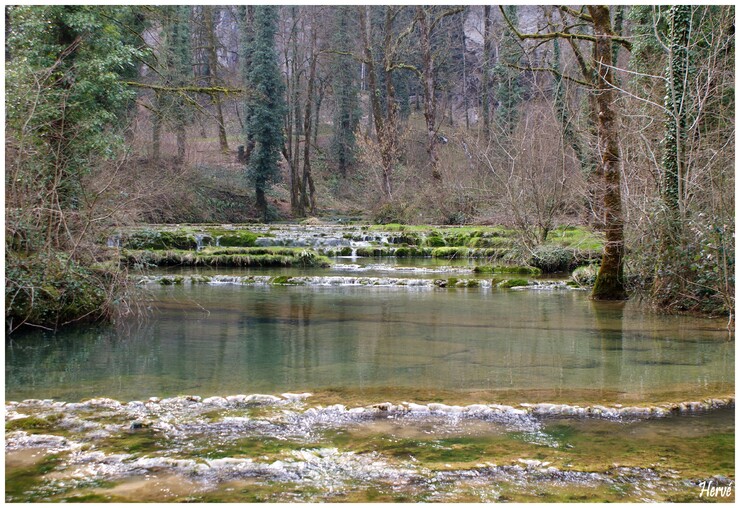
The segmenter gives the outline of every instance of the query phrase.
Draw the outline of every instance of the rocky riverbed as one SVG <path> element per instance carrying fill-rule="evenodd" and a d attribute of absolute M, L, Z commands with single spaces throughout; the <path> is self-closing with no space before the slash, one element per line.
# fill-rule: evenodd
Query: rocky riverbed
<path fill-rule="evenodd" d="M 699 482 L 711 480 L 717 485 L 730 485 L 734 477 L 733 452 L 734 396 L 647 406 L 543 404 L 481 404 L 455 405 L 402 401 L 353 406 L 312 404 L 309 393 L 287 393 L 279 395 L 188 396 L 125 402 L 103 398 L 74 403 L 33 399 L 6 403 L 6 501 L 533 501 L 574 501 L 580 499 L 618 501 L 699 500 Z"/>

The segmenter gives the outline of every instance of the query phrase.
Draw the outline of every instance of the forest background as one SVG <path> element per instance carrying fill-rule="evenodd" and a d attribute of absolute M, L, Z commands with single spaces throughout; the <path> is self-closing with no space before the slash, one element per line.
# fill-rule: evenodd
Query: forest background
<path fill-rule="evenodd" d="M 6 129 L 5 159 L 6 321 L 54 328 L 84 318 L 109 317 L 132 310 L 132 289 L 126 269 L 105 246 L 105 238 L 118 227 L 141 223 L 237 222 L 361 218 L 384 224 L 500 224 L 516 228 L 523 251 L 538 251 L 556 227 L 580 225 L 605 233 L 602 297 L 619 299 L 635 293 L 662 310 L 725 314 L 734 322 L 734 182 L 735 111 L 734 6 L 632 6 L 590 7 L 522 6 L 7 6 L 5 11 Z"/>

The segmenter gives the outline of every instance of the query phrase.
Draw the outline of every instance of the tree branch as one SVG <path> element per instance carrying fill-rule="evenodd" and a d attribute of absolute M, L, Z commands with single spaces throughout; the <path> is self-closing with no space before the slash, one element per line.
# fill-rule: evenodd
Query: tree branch
<path fill-rule="evenodd" d="M 549 72 L 558 76 L 563 79 L 574 82 L 587 87 L 593 87 L 593 83 L 589 83 L 585 81 L 565 75 L 560 72 L 556 70 L 551 68 L 535 67 L 524 67 L 518 66 L 514 64 L 507 64 L 506 66 L 519 70 L 524 71 L 533 71 L 540 72 L 544 71 Z"/>
<path fill-rule="evenodd" d="M 575 17 L 583 20 L 588 22 L 592 22 L 593 18 L 588 14 L 582 11 L 583 7 L 582 6 L 580 12 L 567 6 L 557 6 L 558 9 L 571 15 Z"/>
<path fill-rule="evenodd" d="M 251 91 L 244 89 L 220 87 L 187 86 L 171 87 L 144 83 L 127 81 L 123 83 L 132 87 L 150 89 L 158 92 L 177 93 L 197 93 L 211 95 L 248 95 L 252 93 Z"/>
<path fill-rule="evenodd" d="M 591 35 L 583 34 L 575 34 L 559 31 L 544 33 L 522 33 L 515 27 L 504 11 L 503 6 L 499 6 L 499 9 L 504 19 L 511 30 L 520 40 L 531 39 L 540 39 L 551 40 L 557 38 L 561 38 L 571 40 L 585 40 L 591 42 L 596 42 L 596 37 Z M 613 42 L 617 42 L 623 46 L 630 52 L 632 48 L 632 43 L 623 37 L 615 36 L 610 36 Z"/>

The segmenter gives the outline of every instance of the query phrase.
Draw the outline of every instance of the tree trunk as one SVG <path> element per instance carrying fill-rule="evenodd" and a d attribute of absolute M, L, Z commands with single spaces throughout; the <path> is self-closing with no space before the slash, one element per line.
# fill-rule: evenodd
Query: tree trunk
<path fill-rule="evenodd" d="M 209 80 L 210 86 L 217 86 L 219 81 L 218 70 L 219 65 L 217 51 L 217 47 L 218 49 L 213 20 L 214 12 L 212 6 L 204 5 L 203 10 L 206 36 L 208 45 L 209 73 Z M 216 109 L 216 116 L 220 150 L 224 153 L 229 153 L 229 148 L 227 140 L 221 101 L 219 94 L 212 94 L 212 100 Z"/>
<path fill-rule="evenodd" d="M 465 110 L 465 120 L 466 130 L 469 130 L 470 126 L 469 111 L 469 104 L 467 90 L 467 69 L 466 46 L 465 23 L 466 17 L 465 14 L 461 17 L 462 51 L 462 61 L 463 79 L 462 86 L 463 102 Z"/>
<path fill-rule="evenodd" d="M 681 291 L 683 283 L 682 278 L 683 272 L 688 269 L 677 254 L 682 251 L 683 225 L 682 190 L 686 164 L 685 149 L 687 118 L 685 99 L 688 74 L 688 47 L 692 8 L 688 5 L 675 5 L 670 8 L 668 19 L 668 65 L 666 69 L 666 81 L 665 108 L 669 112 L 665 121 L 664 148 L 662 159 L 662 183 L 663 218 L 660 231 L 660 250 L 652 290 L 652 296 L 656 301 L 666 304 L 675 299 L 677 293 Z"/>
<path fill-rule="evenodd" d="M 303 202 L 304 191 L 301 176 L 299 172 L 300 150 L 300 136 L 301 124 L 299 100 L 300 76 L 298 50 L 298 6 L 290 7 L 291 17 L 290 43 L 285 45 L 285 67 L 289 73 L 289 78 L 287 82 L 286 96 L 288 104 L 286 119 L 286 141 L 287 149 L 284 155 L 290 168 L 290 176 L 291 209 L 294 216 L 301 217 L 305 216 L 305 208 Z"/>
<path fill-rule="evenodd" d="M 268 223 L 268 213 L 267 202 L 265 192 L 258 184 L 255 188 L 256 196 L 256 203 L 259 211 L 260 211 L 264 223 Z"/>
<path fill-rule="evenodd" d="M 178 163 L 182 163 L 185 159 L 186 151 L 186 129 L 184 123 L 179 123 L 176 127 L 177 153 L 177 157 L 176 159 Z"/>
<path fill-rule="evenodd" d="M 622 211 L 620 180 L 621 176 L 621 160 L 619 142 L 618 119 L 613 106 L 616 99 L 613 85 L 612 54 L 612 32 L 608 6 L 589 6 L 588 10 L 593 20 L 594 33 L 596 40 L 593 46 L 594 63 L 597 73 L 596 94 L 598 138 L 601 157 L 601 169 L 604 185 L 604 212 L 606 243 L 600 269 L 597 275 L 592 294 L 592 299 L 603 300 L 622 300 L 627 298 L 624 282 L 623 265 L 625 248 L 624 243 L 624 225 Z"/>
<path fill-rule="evenodd" d="M 152 113 L 152 160 L 156 162 L 161 158 L 161 142 L 162 122 L 161 107 L 162 107 L 160 95 L 155 92 L 154 101 L 154 107 Z"/>
<path fill-rule="evenodd" d="M 437 168 L 438 161 L 437 146 L 436 117 L 436 103 L 434 73 L 434 58 L 431 43 L 431 35 L 432 27 L 425 7 L 417 6 L 417 20 L 420 28 L 421 36 L 421 49 L 423 66 L 422 69 L 422 81 L 424 89 L 424 115 L 426 124 L 427 136 L 427 150 L 432 175 L 436 180 L 441 178 Z"/>
<path fill-rule="evenodd" d="M 487 5 L 484 8 L 483 58 L 481 77 L 482 93 L 481 100 L 482 120 L 484 132 L 487 135 L 490 131 L 490 68 L 492 39 L 491 28 L 491 7 Z"/>
<path fill-rule="evenodd" d="M 316 29 L 312 26 L 311 33 L 310 56 L 311 60 L 307 85 L 304 121 L 304 142 L 303 165 L 302 206 L 304 210 L 308 208 L 312 214 L 315 214 L 315 188 L 311 172 L 310 149 L 313 124 L 312 117 L 316 70 L 318 56 L 315 52 L 316 38 Z"/>
<path fill-rule="evenodd" d="M 313 144 L 316 145 L 318 144 L 318 135 L 320 120 L 321 109 L 324 97 L 326 86 L 326 80 L 320 79 L 321 84 L 318 88 L 318 92 L 315 99 L 316 102 L 314 114 L 313 139 Z"/>
<path fill-rule="evenodd" d="M 364 43 L 364 56 L 367 67 L 368 87 L 369 95 L 376 134 L 381 153 L 382 177 L 382 190 L 388 200 L 392 200 L 392 192 L 390 175 L 393 165 L 393 155 L 394 146 L 393 131 L 395 106 L 391 72 L 386 75 L 386 87 L 388 107 L 388 116 L 387 120 L 383 117 L 381 99 L 378 87 L 377 76 L 372 51 L 370 16 L 370 7 L 366 5 L 361 13 L 361 26 Z M 386 6 L 386 38 L 384 46 L 386 50 L 385 59 L 390 58 L 390 39 L 392 32 L 388 32 L 389 24 L 392 29 L 392 18 L 390 14 L 390 8 Z"/>

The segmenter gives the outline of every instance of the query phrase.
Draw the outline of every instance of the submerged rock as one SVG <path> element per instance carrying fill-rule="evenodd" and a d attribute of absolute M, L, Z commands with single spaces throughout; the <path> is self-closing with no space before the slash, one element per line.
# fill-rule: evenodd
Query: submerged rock
<path fill-rule="evenodd" d="M 304 400 L 312 396 L 312 394 L 310 393 L 299 393 L 301 394 L 293 393 L 284 393 L 280 395 L 286 399 L 290 401 L 297 401 Z"/>

